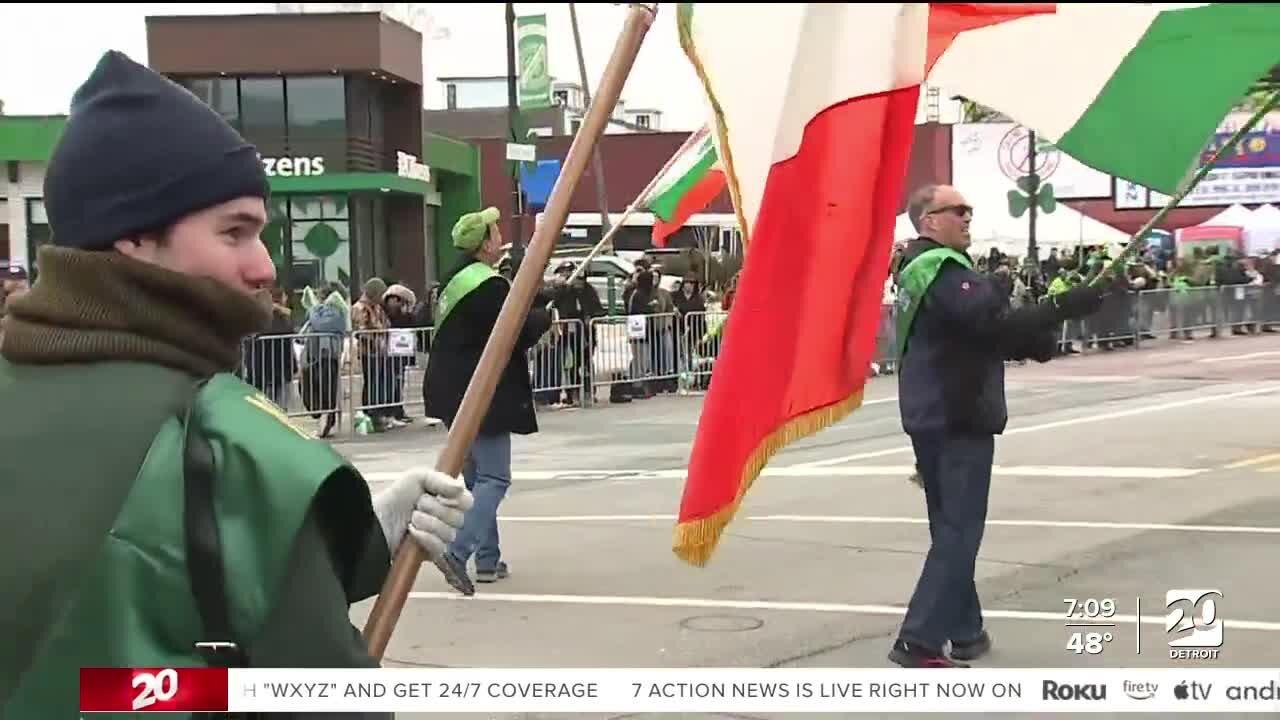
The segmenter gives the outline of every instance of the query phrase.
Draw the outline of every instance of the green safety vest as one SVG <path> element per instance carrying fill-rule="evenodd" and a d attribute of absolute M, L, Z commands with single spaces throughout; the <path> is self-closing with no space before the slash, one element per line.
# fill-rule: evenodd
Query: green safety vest
<path fill-rule="evenodd" d="M 208 664 L 192 645 L 203 638 L 203 626 L 191 590 L 185 553 L 183 461 L 185 418 L 176 416 L 165 422 L 155 437 L 123 505 L 66 611 L 58 618 L 4 710 L 5 718 L 77 717 L 80 667 L 204 667 Z M 228 373 L 214 376 L 196 398 L 193 411 L 214 455 L 217 472 L 214 496 L 225 573 L 228 614 L 236 641 L 247 650 L 263 629 L 298 534 L 318 490 L 325 484 L 343 498 L 366 498 L 346 507 L 326 507 L 326 515 L 347 522 L 368 522 L 371 512 L 368 487 L 356 472 L 336 472 L 349 464 L 328 445 L 292 426 L 283 412 L 258 391 Z"/>
<path fill-rule="evenodd" d="M 1048 289 L 1048 295 L 1055 296 L 1066 292 L 1071 288 L 1072 284 L 1066 279 L 1060 276 L 1061 277 L 1055 277 Z"/>
<path fill-rule="evenodd" d="M 923 301 L 945 262 L 954 261 L 968 269 L 972 269 L 972 262 L 968 256 L 950 248 L 940 247 L 926 251 L 909 262 L 900 272 L 897 302 L 897 325 L 896 330 L 899 361 L 906 352 L 908 338 L 913 327 L 915 317 Z"/>
<path fill-rule="evenodd" d="M 433 339 L 443 325 L 446 319 L 464 298 L 486 281 L 494 277 L 503 277 L 487 264 L 477 261 L 468 265 L 453 276 L 438 297 L 435 312 L 435 320 L 432 332 Z"/>

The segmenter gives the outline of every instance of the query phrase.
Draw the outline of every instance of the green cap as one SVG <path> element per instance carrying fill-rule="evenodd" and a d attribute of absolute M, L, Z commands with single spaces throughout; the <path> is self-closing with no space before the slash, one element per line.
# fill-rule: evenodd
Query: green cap
<path fill-rule="evenodd" d="M 458 220 L 452 230 L 453 243 L 456 248 L 466 251 L 472 251 L 478 248 L 484 242 L 488 227 L 496 223 L 500 217 L 498 209 L 494 207 L 488 207 L 481 211 L 464 215 Z"/>

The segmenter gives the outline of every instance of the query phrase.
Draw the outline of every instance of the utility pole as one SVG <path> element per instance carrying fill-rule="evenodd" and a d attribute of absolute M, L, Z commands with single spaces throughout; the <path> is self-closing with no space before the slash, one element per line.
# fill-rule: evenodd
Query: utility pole
<path fill-rule="evenodd" d="M 1029 229 L 1027 255 L 1027 259 L 1032 263 L 1034 268 L 1039 268 L 1038 251 L 1036 236 L 1036 224 L 1039 199 L 1040 179 L 1037 169 L 1036 132 L 1028 127 L 1028 148 L 1030 186 L 1029 197 Z"/>
<path fill-rule="evenodd" d="M 526 139 L 517 136 L 519 124 L 519 105 L 518 101 L 515 33 L 516 17 L 514 3 L 506 3 L 507 62 L 508 68 L 508 143 L 522 143 Z M 517 271 L 524 256 L 524 245 L 522 233 L 523 198 L 518 164 L 513 163 L 511 180 L 512 196 L 512 212 L 510 226 L 511 255 L 513 271 Z M 505 146 L 503 150 L 505 156 Z"/>
<path fill-rule="evenodd" d="M 601 238 L 609 233 L 611 226 L 609 218 L 608 199 L 601 152 L 599 143 L 594 147 L 593 158 L 593 172 L 595 176 L 596 191 L 601 217 Z M 569 2 L 569 10 L 585 107 L 589 108 L 591 104 L 591 99 L 589 86 L 576 11 L 575 3 Z"/>

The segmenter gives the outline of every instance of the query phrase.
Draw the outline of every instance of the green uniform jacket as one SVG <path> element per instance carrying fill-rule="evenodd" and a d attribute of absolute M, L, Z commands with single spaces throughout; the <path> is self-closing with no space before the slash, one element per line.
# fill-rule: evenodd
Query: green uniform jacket
<path fill-rule="evenodd" d="M 138 362 L 17 366 L 0 357 L 0 393 L 8 407 L 0 421 L 0 550 L 4 572 L 0 592 L 6 612 L 0 620 L 0 714 L 3 718 L 77 718 L 79 667 L 202 666 L 191 644 L 204 638 L 190 587 L 183 548 L 181 455 L 184 422 L 195 382 L 190 374 Z M 306 437 L 257 391 L 229 374 L 215 375 L 197 401 L 199 427 L 213 450 L 216 473 L 215 499 L 233 628 L 253 667 L 370 667 L 375 665 L 349 617 L 349 604 L 376 594 L 390 565 L 389 552 L 371 507 L 367 484 L 327 444 Z"/>

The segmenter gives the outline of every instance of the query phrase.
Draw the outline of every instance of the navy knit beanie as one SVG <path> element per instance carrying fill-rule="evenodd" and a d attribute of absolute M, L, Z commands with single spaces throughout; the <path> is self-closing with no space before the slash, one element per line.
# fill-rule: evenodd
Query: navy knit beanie
<path fill-rule="evenodd" d="M 259 154 L 215 111 L 184 88 L 116 51 L 108 51 L 73 97 L 67 124 L 47 167 L 44 185 L 44 200 L 54 245 L 87 250 L 110 250 L 116 241 L 149 231 L 160 231 L 186 215 L 244 196 L 268 198 L 269 187 Z"/>

